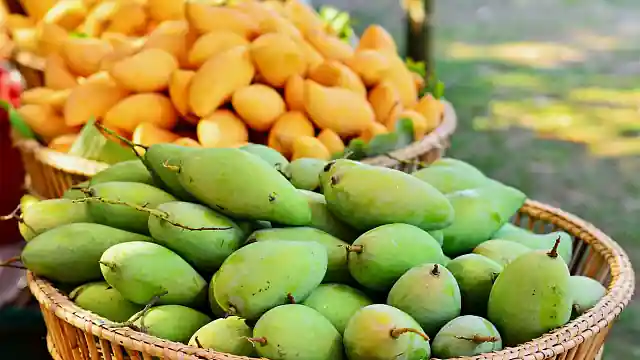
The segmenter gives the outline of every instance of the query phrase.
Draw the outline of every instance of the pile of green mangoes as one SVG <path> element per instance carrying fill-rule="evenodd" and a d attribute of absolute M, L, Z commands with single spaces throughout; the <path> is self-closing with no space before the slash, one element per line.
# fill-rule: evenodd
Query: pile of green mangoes
<path fill-rule="evenodd" d="M 191 148 L 159 143 L 145 149 L 139 159 L 118 163 L 68 191 L 63 197 L 23 205 L 19 226 L 27 242 L 20 260 L 28 269 L 66 291 L 77 305 L 109 320 L 110 326 L 128 326 L 160 338 L 232 354 L 280 360 L 379 360 L 447 358 L 480 354 L 520 344 L 561 326 L 595 305 L 606 292 L 601 283 L 585 277 L 571 276 L 567 265 L 572 257 L 572 239 L 565 231 L 539 235 L 508 223 L 527 199 L 523 192 L 488 177 L 469 163 L 446 157 L 411 174 L 345 159 L 326 161 L 304 158 L 289 163 L 278 151 L 252 143 L 241 148 Z"/>

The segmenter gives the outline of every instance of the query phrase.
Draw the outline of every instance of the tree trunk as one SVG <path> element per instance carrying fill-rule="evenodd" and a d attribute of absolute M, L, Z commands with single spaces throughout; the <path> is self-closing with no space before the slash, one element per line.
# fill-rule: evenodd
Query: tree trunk
<path fill-rule="evenodd" d="M 421 61 L 425 62 L 427 73 L 430 74 L 432 69 L 432 46 L 431 42 L 432 34 L 432 28 L 433 0 L 403 0 L 403 6 L 407 14 L 406 38 L 407 42 L 407 57 L 415 61 Z"/>

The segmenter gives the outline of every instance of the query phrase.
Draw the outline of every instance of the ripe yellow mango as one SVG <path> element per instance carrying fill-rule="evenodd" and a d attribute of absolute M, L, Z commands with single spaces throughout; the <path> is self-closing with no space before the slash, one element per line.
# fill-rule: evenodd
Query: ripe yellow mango
<path fill-rule="evenodd" d="M 172 144 L 189 147 L 194 147 L 199 148 L 203 146 L 197 141 L 191 138 L 187 137 L 182 137 L 172 142 L 174 143 Z"/>
<path fill-rule="evenodd" d="M 169 20 L 161 23 L 151 32 L 143 46 L 144 50 L 154 48 L 161 49 L 173 55 L 182 67 L 188 66 L 188 56 L 189 50 L 196 40 L 198 35 L 196 31 L 191 27 L 187 21 L 183 20 Z"/>
<path fill-rule="evenodd" d="M 100 119 L 114 106 L 128 95 L 127 91 L 116 85 L 105 82 L 86 82 L 72 89 L 64 106 L 64 117 L 65 121 L 68 126 L 77 126 L 82 125 L 89 121 L 91 118 Z"/>
<path fill-rule="evenodd" d="M 328 128 L 345 137 L 361 133 L 371 122 L 375 121 L 375 115 L 372 108 L 367 99 L 357 93 L 347 89 L 325 87 L 311 80 L 305 80 L 304 99 L 305 97 L 305 109 L 312 121 L 320 128 Z"/>
<path fill-rule="evenodd" d="M 176 20 L 184 18 L 185 0 L 146 0 L 148 12 L 151 18 L 157 21 Z"/>
<path fill-rule="evenodd" d="M 44 78 L 44 85 L 49 88 L 59 90 L 75 88 L 78 84 L 76 76 L 69 71 L 63 58 L 59 55 L 54 53 L 47 56 L 45 61 Z"/>
<path fill-rule="evenodd" d="M 52 7 L 47 12 L 43 19 L 43 23 L 55 24 L 69 31 L 71 31 L 78 27 L 84 20 L 87 14 L 88 10 L 82 0 L 66 0 L 62 1 L 59 1 Z"/>
<path fill-rule="evenodd" d="M 402 107 L 399 93 L 390 81 L 383 81 L 369 91 L 368 100 L 371 105 L 376 116 L 376 120 L 381 123 L 386 123 L 389 118 L 393 118 L 398 114 Z"/>
<path fill-rule="evenodd" d="M 315 130 L 313 125 L 304 113 L 300 111 L 289 111 L 278 118 L 269 133 L 268 140 L 268 146 L 277 150 L 286 157 L 290 157 L 293 151 L 293 142 L 296 138 L 304 136 L 311 137 L 315 136 Z"/>
<path fill-rule="evenodd" d="M 11 14 L 6 14 L 5 23 L 8 30 L 12 32 L 18 29 L 29 28 L 33 28 L 36 24 L 34 20 L 22 14 L 10 13 Z"/>
<path fill-rule="evenodd" d="M 121 60 L 114 64 L 108 73 L 123 87 L 134 92 L 148 92 L 161 91 L 168 88 L 170 78 L 172 73 L 179 68 L 176 60 L 172 55 L 165 51 L 160 49 L 146 49 L 134 55 Z"/>
<path fill-rule="evenodd" d="M 279 93 L 271 87 L 261 84 L 254 84 L 238 89 L 232 96 L 231 102 L 234 109 L 250 128 L 257 131 L 268 131 L 274 123 L 280 116 L 286 112 L 285 102 Z"/>
<path fill-rule="evenodd" d="M 248 142 L 248 131 L 246 126 L 232 111 L 224 109 L 225 110 L 217 110 L 207 117 L 203 118 L 198 124 L 197 129 L 198 140 L 203 147 L 229 147 L 238 144 Z"/>
<path fill-rule="evenodd" d="M 327 60 L 336 60 L 344 62 L 354 56 L 354 50 L 350 45 L 344 42 L 337 37 L 329 35 L 322 31 L 313 31 L 306 34 L 307 41 Z"/>
<path fill-rule="evenodd" d="M 210 59 L 198 70 L 193 78 L 189 87 L 189 104 L 193 113 L 201 117 L 204 117 L 210 114 L 228 100 L 235 91 L 250 84 L 255 74 L 255 69 L 248 50 L 247 46 L 237 46 L 222 53 Z"/>
<path fill-rule="evenodd" d="M 113 51 L 103 57 L 100 63 L 100 71 L 110 71 L 114 64 L 124 59 L 133 56 L 141 49 L 133 44 L 129 46 L 119 44 L 117 48 L 114 47 Z"/>
<path fill-rule="evenodd" d="M 254 19 L 254 20 L 259 22 L 267 18 L 275 16 L 280 16 L 276 11 L 267 6 L 263 2 L 255 1 L 240 1 L 238 2 L 234 2 L 227 5 L 240 11 Z"/>
<path fill-rule="evenodd" d="M 72 89 L 60 90 L 55 90 L 44 87 L 36 87 L 23 91 L 20 97 L 22 104 L 36 104 L 49 105 L 58 113 L 62 112 L 65 103 Z"/>
<path fill-rule="evenodd" d="M 331 154 L 321 141 L 314 137 L 304 136 L 300 136 L 295 139 L 293 143 L 293 154 L 291 160 L 294 160 L 302 158 L 313 158 L 325 160 L 331 160 Z"/>
<path fill-rule="evenodd" d="M 304 34 L 306 34 L 315 31 L 322 31 L 325 27 L 325 23 L 314 9 L 306 4 L 298 0 L 288 0 L 283 8 L 287 18 Z"/>
<path fill-rule="evenodd" d="M 345 65 L 335 60 L 327 60 L 309 72 L 308 77 L 313 80 L 322 85 L 332 87 L 340 87 L 348 89 L 367 97 L 367 90 L 364 84 L 358 75 Z"/>
<path fill-rule="evenodd" d="M 389 118 L 386 124 L 385 124 L 390 131 L 394 130 L 397 121 L 403 119 L 409 119 L 412 121 L 414 130 L 414 140 L 418 140 L 422 139 L 429 129 L 427 127 L 427 120 L 419 113 L 413 110 L 405 109 L 398 114 L 395 118 Z"/>
<path fill-rule="evenodd" d="M 177 111 L 183 116 L 185 116 L 190 113 L 188 94 L 188 90 L 195 73 L 194 71 L 177 69 L 173 72 L 170 78 L 169 85 L 169 92 L 170 98 Z"/>
<path fill-rule="evenodd" d="M 63 45 L 69 36 L 67 30 L 56 24 L 41 22 L 36 27 L 36 34 L 38 50 L 40 54 L 46 55 L 60 52 Z"/>
<path fill-rule="evenodd" d="M 415 72 L 411 72 L 411 73 L 413 77 L 417 92 L 420 93 L 421 91 L 425 86 L 425 79 L 419 74 Z"/>
<path fill-rule="evenodd" d="M 368 142 L 376 136 L 382 134 L 388 133 L 389 131 L 386 126 L 378 122 L 374 122 L 370 124 L 370 125 L 358 138 L 366 142 Z"/>
<path fill-rule="evenodd" d="M 110 21 L 108 26 L 105 31 L 120 33 L 127 35 L 143 35 L 146 29 L 148 17 L 144 4 L 133 1 L 130 2 L 126 1 L 120 1 L 117 8 Z"/>
<path fill-rule="evenodd" d="M 300 111 L 304 112 L 304 79 L 299 75 L 294 75 L 289 78 L 285 84 L 284 93 L 284 97 L 288 110 L 293 111 Z"/>
<path fill-rule="evenodd" d="M 105 84 L 113 86 L 119 86 L 118 84 L 109 73 L 108 71 L 100 71 L 85 78 L 81 78 L 79 81 L 80 84 L 95 83 Z"/>
<path fill-rule="evenodd" d="M 234 32 L 248 39 L 253 39 L 258 33 L 258 25 L 251 17 L 239 10 L 229 7 L 215 6 L 200 2 L 188 1 L 186 4 L 185 10 L 186 18 L 193 27 L 201 33 L 205 33 L 225 30 Z"/>
<path fill-rule="evenodd" d="M 118 9 L 118 1 L 114 0 L 106 0 L 108 1 L 103 1 L 97 4 L 91 9 L 84 22 L 79 26 L 77 30 L 91 37 L 98 37 L 103 33 L 109 22 Z"/>
<path fill-rule="evenodd" d="M 154 144 L 163 143 L 170 143 L 175 141 L 180 138 L 178 135 L 172 132 L 165 129 L 159 127 L 153 123 L 144 122 L 139 124 L 135 129 L 132 136 L 132 141 L 137 144 L 141 144 L 146 146 L 150 146 Z"/>
<path fill-rule="evenodd" d="M 292 38 L 298 45 L 302 50 L 308 65 L 308 69 L 311 70 L 320 65 L 325 61 L 323 55 L 318 52 L 313 46 L 302 38 Z"/>
<path fill-rule="evenodd" d="M 88 38 L 68 37 L 62 46 L 62 55 L 65 60 L 67 65 L 72 72 L 81 76 L 88 76 L 100 70 L 100 61 L 114 49 L 109 42 L 105 40 L 93 38 Z"/>
<path fill-rule="evenodd" d="M 353 57 L 345 61 L 345 64 L 359 76 L 366 86 L 373 86 L 379 83 L 383 76 L 390 69 L 390 64 L 387 58 L 381 53 L 375 50 L 368 50 L 364 50 L 356 51 Z"/>
<path fill-rule="evenodd" d="M 51 140 L 47 145 L 48 148 L 63 153 L 67 153 L 77 138 L 78 138 L 78 134 L 65 134 L 56 137 Z"/>
<path fill-rule="evenodd" d="M 361 36 L 356 51 L 368 49 L 377 50 L 381 50 L 386 53 L 397 54 L 397 46 L 392 36 L 382 26 L 374 24 L 367 27 Z"/>
<path fill-rule="evenodd" d="M 286 34 L 292 38 L 301 39 L 304 37 L 300 31 L 293 23 L 277 14 L 273 16 L 265 17 L 260 21 L 259 26 L 259 30 L 260 34 L 272 33 L 273 32 Z"/>
<path fill-rule="evenodd" d="M 269 84 L 275 87 L 281 88 L 292 75 L 305 75 L 308 65 L 304 54 L 302 50 L 291 38 L 284 34 L 278 33 L 268 33 L 257 38 L 250 46 L 251 56 L 256 66 L 258 71 Z"/>
<path fill-rule="evenodd" d="M 38 104 L 26 104 L 17 109 L 18 113 L 34 132 L 43 138 L 47 142 L 56 137 L 66 134 L 77 132 L 77 128 L 73 128 L 66 125 L 64 119 L 59 116 L 51 106 Z"/>
<path fill-rule="evenodd" d="M 444 110 L 444 104 L 440 101 L 436 99 L 430 93 L 426 93 L 412 108 L 412 109 L 421 114 L 424 118 L 426 122 L 427 131 L 430 131 L 434 129 L 441 123 Z"/>
<path fill-rule="evenodd" d="M 244 45 L 249 45 L 249 41 L 241 35 L 231 31 L 217 31 L 204 34 L 196 40 L 188 54 L 188 62 L 189 66 L 195 69 L 199 68 L 210 58 L 234 47 Z"/>
<path fill-rule="evenodd" d="M 120 101 L 108 111 L 104 117 L 104 126 L 120 129 L 132 133 L 139 124 L 145 122 L 153 123 L 159 127 L 167 129 L 173 128 L 177 121 L 177 114 L 171 102 L 166 96 L 156 93 L 142 93 L 132 95 Z"/>
<path fill-rule="evenodd" d="M 418 99 L 418 94 L 412 73 L 406 66 L 403 60 L 396 54 L 388 54 L 387 57 L 390 63 L 390 69 L 384 74 L 383 79 L 391 82 L 398 92 L 401 102 L 405 107 L 409 107 L 415 104 Z"/>
<path fill-rule="evenodd" d="M 317 139 L 326 147 L 330 154 L 342 153 L 345 149 L 345 145 L 339 135 L 332 130 L 327 128 L 323 130 L 318 134 Z"/>

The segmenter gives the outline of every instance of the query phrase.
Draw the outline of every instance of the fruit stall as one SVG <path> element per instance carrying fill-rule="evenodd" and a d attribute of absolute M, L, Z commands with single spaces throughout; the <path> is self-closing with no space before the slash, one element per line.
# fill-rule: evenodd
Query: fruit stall
<path fill-rule="evenodd" d="M 529 198 L 522 190 L 493 178 L 474 165 L 444 154 L 457 125 L 455 107 L 444 98 L 444 84 L 428 71 L 429 65 L 400 56 L 395 40 L 382 26 L 371 24 L 358 36 L 336 12 L 317 10 L 300 1 L 237 1 L 226 5 L 207 1 L 105 1 L 23 1 L 26 14 L 10 14 L 6 25 L 14 45 L 13 60 L 27 81 L 18 102 L 5 105 L 14 143 L 25 165 L 27 194 L 3 220 L 13 221 L 25 242 L 19 256 L 3 259 L 1 266 L 26 269 L 29 288 L 45 320 L 47 349 L 54 360 L 238 359 L 259 358 L 275 360 L 516 359 L 599 360 L 609 331 L 631 298 L 636 281 L 628 257 L 616 242 L 585 220 Z"/>

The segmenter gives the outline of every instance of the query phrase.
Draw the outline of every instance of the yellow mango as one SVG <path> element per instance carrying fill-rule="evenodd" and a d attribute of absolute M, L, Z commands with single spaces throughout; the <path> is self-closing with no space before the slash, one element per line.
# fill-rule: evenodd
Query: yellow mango
<path fill-rule="evenodd" d="M 297 38 L 293 37 L 292 40 L 298 44 L 304 55 L 309 68 L 307 69 L 312 70 L 323 63 L 325 60 L 323 56 L 309 43 L 305 39 L 301 38 Z"/>
<path fill-rule="evenodd" d="M 259 36 L 250 46 L 251 56 L 256 66 L 258 71 L 269 84 L 275 87 L 281 88 L 292 75 L 304 75 L 307 70 L 307 64 L 305 56 L 300 47 L 290 38 L 286 35 L 279 33 L 270 33 Z"/>
<path fill-rule="evenodd" d="M 183 116 L 185 116 L 190 113 L 188 94 L 188 90 L 192 79 L 195 75 L 194 71 L 178 69 L 174 71 L 170 78 L 169 85 L 169 94 L 172 102 L 178 112 Z"/>
<path fill-rule="evenodd" d="M 176 60 L 172 55 L 161 49 L 146 49 L 134 55 L 116 62 L 109 71 L 111 75 L 120 85 L 129 90 L 136 92 L 148 92 L 161 91 L 167 89 L 171 75 L 178 68 L 178 64 Z"/>
<path fill-rule="evenodd" d="M 33 104 L 25 104 L 18 108 L 17 112 L 32 130 L 47 142 L 56 137 L 66 134 L 77 132 L 77 129 L 66 125 L 64 119 L 58 115 L 51 105 Z"/>
<path fill-rule="evenodd" d="M 383 81 L 369 91 L 368 100 L 371 105 L 376 116 L 376 120 L 381 123 L 386 123 L 389 118 L 394 116 L 402 107 L 399 93 L 393 84 L 388 81 Z"/>
<path fill-rule="evenodd" d="M 87 8 L 82 0 L 60 0 L 52 7 L 51 7 L 44 17 L 43 20 L 44 23 L 55 24 L 69 31 L 71 31 L 78 27 L 84 20 L 88 12 Z"/>
<path fill-rule="evenodd" d="M 234 47 L 244 45 L 249 45 L 249 41 L 245 38 L 232 31 L 215 31 L 200 36 L 194 43 L 188 54 L 188 62 L 189 66 L 195 69 L 199 68 L 210 58 Z"/>
<path fill-rule="evenodd" d="M 395 118 L 390 118 L 386 124 L 385 124 L 389 131 L 395 131 L 395 126 L 397 121 L 403 119 L 409 119 L 412 121 L 414 130 L 414 139 L 415 141 L 419 140 L 423 138 L 427 131 L 427 120 L 421 114 L 416 111 L 408 109 L 405 109 L 398 114 Z"/>
<path fill-rule="evenodd" d="M 100 71 L 85 78 L 81 78 L 79 82 L 81 84 L 93 83 L 94 84 L 103 84 L 111 86 L 120 87 L 118 84 L 109 73 L 108 71 Z"/>
<path fill-rule="evenodd" d="M 143 46 L 144 50 L 154 48 L 161 49 L 173 55 L 182 67 L 188 67 L 188 56 L 189 50 L 196 40 L 198 35 L 196 31 L 191 27 L 187 21 L 183 20 L 171 20 L 160 23 L 149 35 Z"/>
<path fill-rule="evenodd" d="M 172 129 L 175 125 L 177 121 L 177 114 L 171 102 L 166 96 L 156 93 L 141 93 L 129 96 L 119 102 L 108 111 L 104 117 L 104 125 L 108 127 L 113 127 L 127 132 L 132 133 L 139 124 L 145 122 L 153 123 L 159 127 L 166 129 Z"/>
<path fill-rule="evenodd" d="M 34 20 L 28 17 L 21 14 L 11 13 L 6 14 L 5 24 L 7 29 L 12 32 L 18 29 L 29 28 L 33 28 L 36 24 Z"/>
<path fill-rule="evenodd" d="M 406 66 L 403 60 L 395 54 L 388 54 L 387 58 L 390 63 L 390 69 L 383 75 L 383 80 L 389 80 L 397 90 L 402 104 L 406 107 L 410 107 L 416 103 L 418 99 L 418 92 L 416 89 L 415 82 L 411 71 Z"/>
<path fill-rule="evenodd" d="M 78 134 L 65 134 L 56 137 L 51 140 L 47 145 L 49 149 L 64 153 L 67 153 L 71 147 L 78 137 Z"/>
<path fill-rule="evenodd" d="M 287 35 L 293 38 L 302 39 L 303 36 L 299 29 L 292 23 L 288 20 L 276 14 L 275 16 L 267 17 L 261 20 L 259 24 L 259 30 L 260 34 L 273 33 L 282 33 Z"/>
<path fill-rule="evenodd" d="M 42 55 L 42 51 L 39 46 L 38 41 L 39 41 L 36 30 L 35 28 L 19 28 L 12 31 L 11 38 L 17 49 L 24 51 L 30 52 L 35 54 Z"/>
<path fill-rule="evenodd" d="M 389 132 L 389 131 L 386 126 L 382 124 L 377 122 L 374 122 L 370 124 L 370 125 L 358 138 L 364 140 L 362 141 L 368 142 L 376 136 L 380 134 L 384 134 Z"/>
<path fill-rule="evenodd" d="M 293 152 L 291 160 L 295 160 L 301 158 L 315 158 L 325 160 L 331 160 L 331 154 L 322 142 L 318 139 L 313 137 L 307 136 L 300 136 L 295 139 L 293 143 Z"/>
<path fill-rule="evenodd" d="M 251 17 L 239 10 L 234 8 L 219 6 L 214 6 L 200 2 L 191 2 L 186 2 L 185 10 L 187 19 L 192 26 L 201 33 L 205 33 L 225 30 L 234 32 L 247 39 L 253 39 L 258 33 L 258 25 Z"/>
<path fill-rule="evenodd" d="M 234 2 L 228 5 L 229 6 L 240 11 L 249 16 L 255 21 L 259 22 L 265 19 L 276 16 L 280 16 L 276 11 L 271 8 L 267 6 L 262 2 L 256 1 L 241 1 L 237 2 Z"/>
<path fill-rule="evenodd" d="M 230 110 L 223 109 L 214 111 L 211 115 L 200 120 L 197 127 L 197 134 L 200 144 L 204 147 L 229 147 L 240 143 L 244 143 L 248 142 L 248 131 L 246 125 Z"/>
<path fill-rule="evenodd" d="M 59 0 L 20 0 L 20 4 L 21 4 L 26 14 L 30 17 L 36 20 L 42 19 L 46 14 Z"/>
<path fill-rule="evenodd" d="M 103 57 L 100 63 L 100 71 L 110 71 L 114 65 L 124 59 L 132 56 L 141 50 L 137 47 L 131 46 L 120 46 L 116 49 Z"/>
<path fill-rule="evenodd" d="M 306 34 L 306 38 L 311 45 L 327 60 L 336 60 L 344 62 L 353 57 L 354 51 L 352 47 L 338 38 L 339 37 L 332 36 L 320 31 L 314 31 Z"/>
<path fill-rule="evenodd" d="M 54 53 L 59 53 L 64 43 L 69 37 L 67 30 L 56 24 L 51 24 L 42 22 L 37 25 L 36 30 L 37 42 L 40 53 L 46 55 Z"/>
<path fill-rule="evenodd" d="M 34 88 L 28 89 L 22 92 L 20 97 L 22 104 L 34 104 L 49 105 L 57 112 L 61 112 L 66 101 L 72 89 L 60 90 L 56 90 L 44 87 L 36 87 Z"/>
<path fill-rule="evenodd" d="M 56 90 L 70 89 L 76 87 L 78 83 L 77 81 L 77 77 L 69 71 L 64 60 L 60 55 L 54 53 L 49 55 L 48 55 L 45 61 L 44 78 L 44 83 L 46 87 Z"/>
<path fill-rule="evenodd" d="M 411 72 L 417 92 L 420 93 L 421 90 L 424 89 L 425 85 L 425 79 L 419 74 L 415 72 Z"/>
<path fill-rule="evenodd" d="M 115 105 L 127 96 L 127 92 L 118 86 L 105 82 L 86 82 L 71 90 L 64 107 L 63 113 L 66 124 L 70 126 L 77 126 L 87 123 L 91 118 L 100 119 Z"/>
<path fill-rule="evenodd" d="M 315 130 L 313 125 L 303 112 L 297 111 L 289 111 L 278 118 L 269 133 L 267 145 L 277 150 L 285 156 L 290 157 L 293 151 L 293 141 L 300 136 L 304 136 L 313 137 L 315 134 Z"/>
<path fill-rule="evenodd" d="M 412 109 L 421 114 L 424 118 L 426 122 L 426 131 L 429 132 L 434 129 L 441 123 L 444 111 L 444 105 L 440 100 L 436 99 L 430 93 L 426 93 L 412 108 Z"/>
<path fill-rule="evenodd" d="M 84 38 L 70 37 L 62 44 L 62 54 L 70 70 L 74 73 L 81 76 L 88 76 L 100 70 L 100 63 L 105 56 L 111 52 L 113 48 L 109 42 L 105 40 L 92 38 Z"/>
<path fill-rule="evenodd" d="M 155 20 L 160 22 L 167 20 L 178 20 L 184 18 L 185 0 L 147 0 L 147 7 L 150 17 Z"/>
<path fill-rule="evenodd" d="M 367 90 L 360 77 L 344 64 L 334 60 L 328 60 L 308 73 L 309 78 L 324 86 L 336 87 L 340 87 L 348 89 L 365 96 L 367 95 Z"/>
<path fill-rule="evenodd" d="M 286 105 L 288 110 L 293 111 L 300 111 L 304 112 L 304 79 L 299 75 L 294 75 L 289 78 L 285 84 L 284 93 L 284 97 Z"/>
<path fill-rule="evenodd" d="M 267 131 L 280 116 L 286 112 L 286 108 L 285 103 L 280 94 L 271 87 L 261 84 L 254 84 L 239 89 L 232 95 L 231 104 L 236 112 L 245 122 L 251 129 L 258 131 Z"/>
<path fill-rule="evenodd" d="M 198 70 L 193 78 L 189 87 L 189 105 L 193 113 L 200 117 L 204 117 L 210 114 L 228 100 L 234 92 L 241 88 L 250 84 L 255 74 L 255 69 L 250 57 L 248 48 L 245 46 L 237 46 L 222 53 L 210 59 Z"/>
<path fill-rule="evenodd" d="M 376 50 L 380 50 L 387 53 L 397 54 L 397 46 L 392 36 L 388 33 L 386 29 L 379 25 L 374 24 L 367 27 L 360 37 L 356 50 L 359 51 L 367 49 Z"/>
<path fill-rule="evenodd" d="M 337 134 L 332 130 L 327 128 L 322 130 L 318 135 L 317 138 L 326 148 L 330 154 L 342 153 L 345 149 L 345 145 L 343 141 L 338 134 Z"/>
<path fill-rule="evenodd" d="M 375 50 L 359 50 L 361 51 L 356 51 L 353 57 L 345 61 L 345 64 L 359 76 L 366 86 L 374 86 L 380 82 L 382 78 L 389 69 L 390 65 L 389 61 L 385 55 Z"/>
<path fill-rule="evenodd" d="M 97 37 L 101 35 L 107 27 L 110 20 L 118 10 L 119 2 L 115 0 L 105 0 L 94 6 L 90 11 L 82 24 L 78 27 L 78 31 L 85 34 L 90 37 Z"/>
<path fill-rule="evenodd" d="M 361 133 L 371 122 L 375 121 L 375 115 L 371 106 L 366 98 L 357 93 L 347 89 L 339 88 L 325 87 L 311 80 L 305 80 L 305 87 L 304 91 L 305 107 L 307 113 L 313 122 L 319 127 L 323 129 L 328 128 L 345 137 Z"/>
<path fill-rule="evenodd" d="M 146 29 L 147 23 L 147 11 L 142 3 L 124 1 L 120 1 L 118 5 L 117 9 L 111 18 L 111 20 L 105 31 L 121 33 L 127 35 L 143 35 Z"/>
<path fill-rule="evenodd" d="M 144 122 L 137 125 L 133 133 L 132 137 L 132 141 L 137 144 L 140 144 L 146 146 L 150 146 L 154 144 L 165 143 L 170 143 L 175 141 L 180 138 L 177 134 L 157 126 L 154 123 Z"/>
<path fill-rule="evenodd" d="M 173 140 L 173 144 L 189 147 L 194 147 L 199 148 L 203 146 L 197 141 L 191 138 L 187 137 L 181 137 L 174 141 Z"/>
<path fill-rule="evenodd" d="M 325 24 L 314 9 L 308 5 L 298 0 L 289 0 L 285 3 L 284 10 L 287 18 L 305 35 L 311 32 L 318 31 L 323 31 Z"/>

